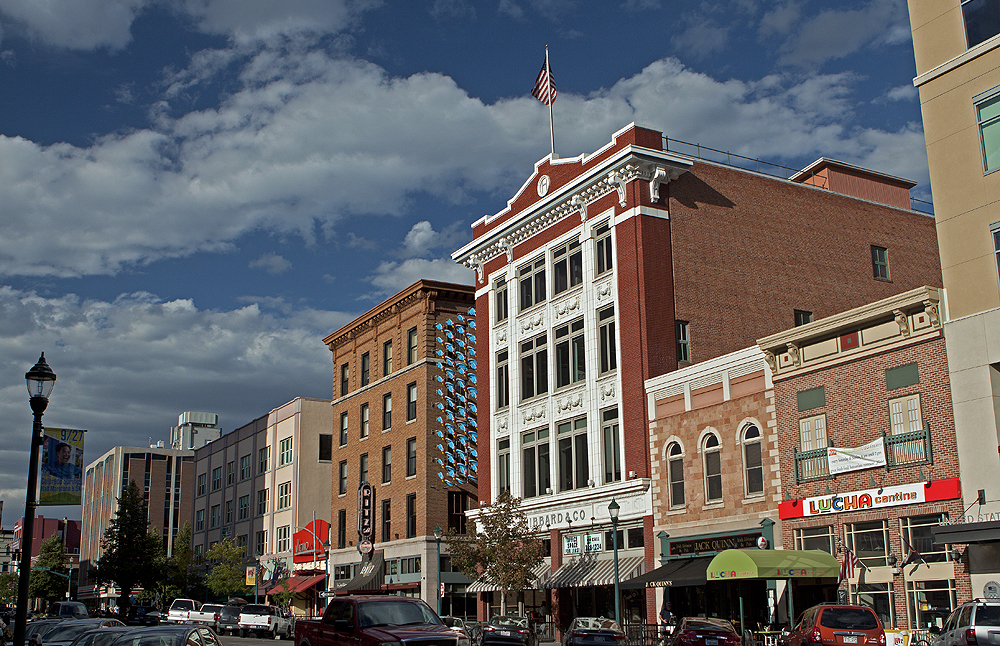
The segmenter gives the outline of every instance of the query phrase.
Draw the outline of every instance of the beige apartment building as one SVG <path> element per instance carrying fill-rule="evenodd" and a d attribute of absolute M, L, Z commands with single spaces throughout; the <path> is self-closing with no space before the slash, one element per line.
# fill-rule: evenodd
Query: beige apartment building
<path fill-rule="evenodd" d="M 446 538 L 439 543 L 442 557 L 439 565 L 434 527 L 465 533 L 467 510 L 477 508 L 476 485 L 447 486 L 439 476 L 442 440 L 434 434 L 443 427 L 436 421 L 443 413 L 437 409 L 440 370 L 436 366 L 437 326 L 467 314 L 474 303 L 473 287 L 421 279 L 323 339 L 331 351 L 334 368 L 333 432 L 334 436 L 332 491 L 329 509 L 331 525 L 331 590 L 375 590 L 422 598 L 446 615 L 475 618 L 475 595 L 466 591 L 470 581 L 450 566 Z M 362 582 L 358 574 L 361 558 L 358 527 L 359 486 L 367 481 L 373 488 L 371 516 L 374 572 Z"/>
<path fill-rule="evenodd" d="M 946 302 L 945 332 L 965 514 L 952 519 L 935 534 L 940 543 L 968 544 L 973 597 L 984 597 L 984 585 L 997 580 L 1000 563 L 1000 453 L 1000 288 L 997 269 L 1000 264 L 1000 172 L 1000 108 L 1000 0 L 908 0 L 917 74 L 914 83 L 920 95 Z"/>

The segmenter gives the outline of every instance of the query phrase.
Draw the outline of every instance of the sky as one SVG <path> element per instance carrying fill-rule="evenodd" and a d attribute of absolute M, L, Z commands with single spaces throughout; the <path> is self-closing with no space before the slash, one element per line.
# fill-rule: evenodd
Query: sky
<path fill-rule="evenodd" d="M 564 158 L 596 150 L 631 121 L 662 131 L 673 138 L 801 169 L 821 155 L 915 180 L 914 197 L 930 198 L 906 0 L 0 0 L 0 496 L 8 529 L 23 513 L 32 418 L 23 376 L 43 352 L 58 378 L 44 420 L 51 427 L 86 429 L 86 463 L 117 445 L 144 446 L 166 440 L 182 411 L 216 412 L 226 433 L 299 396 L 330 399 L 334 366 L 322 338 L 419 278 L 472 283 L 473 273 L 451 262 L 450 253 L 470 240 L 472 221 L 501 210 L 549 150 L 548 109 L 529 94 L 548 47 L 559 99 L 553 105 L 556 153 Z M 80 507 L 38 508 L 47 517 L 81 518 Z"/>

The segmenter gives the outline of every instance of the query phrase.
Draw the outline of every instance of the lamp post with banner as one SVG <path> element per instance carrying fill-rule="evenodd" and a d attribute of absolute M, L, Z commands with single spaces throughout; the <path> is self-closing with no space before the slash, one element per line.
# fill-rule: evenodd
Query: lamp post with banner
<path fill-rule="evenodd" d="M 620 511 L 620 506 L 613 497 L 608 509 L 612 522 L 613 553 L 614 565 L 614 586 L 615 608 L 615 621 L 621 626 L 619 575 L 619 567 L 618 546 L 617 533 L 618 519 Z"/>

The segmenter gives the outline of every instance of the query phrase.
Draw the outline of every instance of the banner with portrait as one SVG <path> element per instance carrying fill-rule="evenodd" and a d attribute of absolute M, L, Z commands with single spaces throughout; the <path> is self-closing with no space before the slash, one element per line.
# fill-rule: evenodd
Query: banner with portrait
<path fill-rule="evenodd" d="M 82 487 L 84 436 L 86 431 L 77 429 L 43 428 L 42 462 L 39 477 L 40 481 L 39 506 L 82 505 Z"/>

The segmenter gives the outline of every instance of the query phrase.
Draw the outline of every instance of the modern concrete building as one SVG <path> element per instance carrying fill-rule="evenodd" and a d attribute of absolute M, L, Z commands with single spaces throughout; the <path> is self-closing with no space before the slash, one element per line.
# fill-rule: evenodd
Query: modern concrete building
<path fill-rule="evenodd" d="M 327 520 L 330 505 L 331 459 L 330 400 L 297 398 L 271 412 L 196 449 L 193 467 L 192 544 L 196 555 L 202 558 L 215 543 L 228 537 L 247 549 L 247 565 L 256 567 L 258 574 L 255 596 L 262 598 L 284 577 L 290 577 L 289 584 L 296 592 L 293 605 L 298 615 L 314 615 L 320 603 L 318 593 L 324 589 L 327 570 L 323 550 L 309 549 L 312 558 L 295 563 L 293 535 L 305 528 L 313 529 Z M 325 544 L 329 536 L 319 536 Z"/>
<path fill-rule="evenodd" d="M 476 488 L 470 485 L 448 486 L 438 475 L 436 459 L 442 457 L 436 432 L 444 429 L 436 420 L 443 413 L 437 409 L 440 370 L 436 368 L 436 326 L 460 315 L 466 316 L 473 305 L 473 287 L 421 279 L 323 339 L 332 353 L 334 368 L 333 430 L 334 434 L 331 522 L 331 589 L 346 590 L 362 584 L 357 576 L 361 559 L 358 530 L 359 487 L 363 481 L 373 486 L 372 533 L 370 540 L 383 565 L 364 583 L 365 588 L 421 597 L 436 609 L 443 583 L 442 613 L 463 617 L 475 616 L 474 595 L 467 592 L 468 579 L 451 568 L 445 540 L 441 542 L 442 560 L 438 565 L 434 527 L 465 533 L 467 510 L 476 508 Z"/>
<path fill-rule="evenodd" d="M 202 446 L 221 437 L 222 430 L 218 425 L 218 415 L 213 413 L 195 412 L 185 412 L 178 416 L 178 426 L 172 427 L 170 437 L 171 448 L 177 450 L 190 450 Z"/>
<path fill-rule="evenodd" d="M 473 240 L 451 257 L 476 271 L 476 309 L 478 316 L 479 500 L 486 506 L 505 488 L 523 499 L 522 509 L 551 547 L 550 574 L 536 594 L 524 595 L 529 610 L 550 610 L 556 624 L 565 625 L 574 614 L 607 615 L 613 608 L 612 551 L 607 541 L 595 542 L 589 568 L 566 567 L 585 536 L 607 536 L 611 528 L 609 503 L 618 502 L 625 548 L 642 556 L 619 571 L 625 580 L 655 566 L 652 470 L 645 382 L 651 378 L 752 346 L 762 336 L 923 285 L 940 283 L 940 270 L 932 219 L 909 209 L 908 181 L 824 159 L 787 179 L 674 153 L 661 133 L 633 125 L 623 128 L 600 150 L 568 159 L 546 156 L 503 210 L 473 222 Z M 497 606 L 498 596 L 483 590 L 479 618 Z M 656 618 L 655 596 L 649 592 L 641 620 Z"/>
<path fill-rule="evenodd" d="M 969 543 L 973 596 L 983 597 L 986 584 L 1000 580 L 1000 541 L 991 538 L 1000 532 L 1000 357 L 1000 285 L 997 280 L 1000 257 L 1000 173 L 995 172 L 1000 166 L 1000 3 L 996 0 L 908 0 L 917 75 L 913 82 L 919 90 L 945 291 L 945 330 L 965 509 L 963 528 L 953 527 L 945 541 Z"/>

